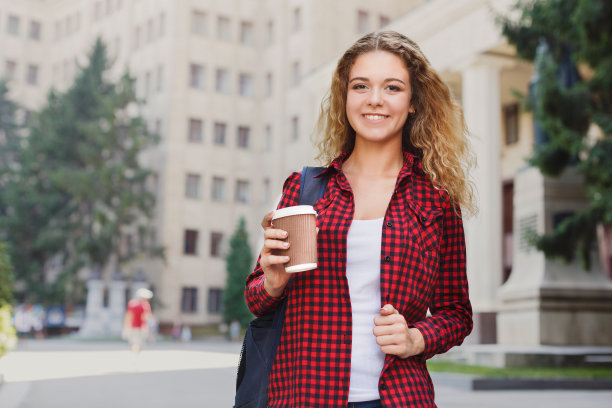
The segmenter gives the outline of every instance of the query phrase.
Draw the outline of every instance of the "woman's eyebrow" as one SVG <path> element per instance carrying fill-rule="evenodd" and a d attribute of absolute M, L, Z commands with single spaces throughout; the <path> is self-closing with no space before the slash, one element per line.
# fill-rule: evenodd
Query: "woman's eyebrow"
<path fill-rule="evenodd" d="M 351 79 L 348 81 L 349 84 L 355 81 L 358 81 L 369 82 L 369 79 L 365 77 L 355 77 Z M 404 81 L 400 80 L 401 79 L 390 77 L 392 78 L 387 78 L 383 81 L 386 83 L 387 82 L 394 82 L 396 81 L 401 83 L 404 85 L 406 85 Z"/>

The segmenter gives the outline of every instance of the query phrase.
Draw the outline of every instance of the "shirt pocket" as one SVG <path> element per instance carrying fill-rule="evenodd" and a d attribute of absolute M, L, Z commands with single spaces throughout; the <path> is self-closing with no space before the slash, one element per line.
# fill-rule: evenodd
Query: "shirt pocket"
<path fill-rule="evenodd" d="M 413 242 L 417 244 L 423 254 L 437 254 L 441 237 L 441 217 L 443 213 L 442 208 L 434 207 L 424 207 L 419 205 L 413 201 L 408 201 L 408 207 L 412 216 L 409 222 L 410 235 Z"/>

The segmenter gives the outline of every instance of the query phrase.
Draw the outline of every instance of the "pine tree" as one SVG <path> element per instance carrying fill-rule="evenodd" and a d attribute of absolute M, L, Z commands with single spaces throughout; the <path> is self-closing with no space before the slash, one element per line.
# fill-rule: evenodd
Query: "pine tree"
<path fill-rule="evenodd" d="M 105 45 L 98 39 L 90 52 L 88 64 L 79 71 L 72 86 L 63 93 L 50 91 L 46 104 L 34 117 L 18 153 L 19 167 L 13 172 L 10 185 L 2 196 L 3 204 L 7 209 L 0 220 L 0 229 L 10 242 L 17 279 L 25 283 L 27 294 L 31 301 L 75 302 L 83 292 L 75 275 L 80 268 L 97 264 L 103 266 L 115 258 L 120 262 L 128 261 L 144 251 L 152 255 L 160 255 L 159 249 L 151 248 L 148 228 L 155 204 L 154 197 L 145 187 L 151 172 L 140 165 L 138 156 L 157 141 L 156 136 L 148 132 L 144 120 L 137 114 L 139 102 L 135 96 L 134 81 L 126 73 L 116 84 L 107 79 L 108 63 Z M 60 270 L 58 278 L 49 282 L 45 274 L 50 265 Z M 131 248 L 126 242 L 137 241 L 137 248 Z"/>
<path fill-rule="evenodd" d="M 559 176 L 566 167 L 575 165 L 584 177 L 584 183 L 591 205 L 563 220 L 552 233 L 536 238 L 536 246 L 550 257 L 559 257 L 569 261 L 578 253 L 585 267 L 589 268 L 591 251 L 596 238 L 595 229 L 598 223 L 612 224 L 612 51 L 612 2 L 605 0 L 542 0 L 538 1 L 519 1 L 516 6 L 522 16 L 516 21 L 505 18 L 500 19 L 503 31 L 511 44 L 515 45 L 519 56 L 530 61 L 535 61 L 539 76 L 535 98 L 530 103 L 536 119 L 549 138 L 548 142 L 536 147 L 530 162 L 548 176 Z M 569 57 L 584 72 L 588 72 L 580 81 L 569 86 L 561 81 L 559 67 Z M 587 135 L 592 125 L 596 125 L 602 135 L 594 140 Z M 535 54 L 539 44 L 543 44 L 539 55 Z"/>
<path fill-rule="evenodd" d="M 248 241 L 248 235 L 245 225 L 245 220 L 242 216 L 239 221 L 238 227 L 232 236 L 229 243 L 230 247 L 229 252 L 226 257 L 226 264 L 227 276 L 226 287 L 223 297 L 223 318 L 224 322 L 229 323 L 235 319 L 239 321 L 243 327 L 253 318 L 246 304 L 244 292 L 246 279 L 253 267 L 253 260 L 251 250 Z"/>

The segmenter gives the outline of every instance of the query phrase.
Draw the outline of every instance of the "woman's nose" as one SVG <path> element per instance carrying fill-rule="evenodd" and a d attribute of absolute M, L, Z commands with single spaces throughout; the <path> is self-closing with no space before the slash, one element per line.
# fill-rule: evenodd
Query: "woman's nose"
<path fill-rule="evenodd" d="M 382 105 L 382 96 L 380 90 L 376 89 L 377 88 L 372 88 L 371 92 L 369 93 L 368 104 L 374 106 L 378 106 Z"/>

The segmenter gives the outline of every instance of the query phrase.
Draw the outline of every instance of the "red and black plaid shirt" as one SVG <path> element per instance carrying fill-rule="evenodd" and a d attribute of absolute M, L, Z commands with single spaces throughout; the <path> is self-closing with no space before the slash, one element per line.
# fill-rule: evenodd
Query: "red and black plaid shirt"
<path fill-rule="evenodd" d="M 409 325 L 420 330 L 425 338 L 425 351 L 420 355 L 402 359 L 387 354 L 379 382 L 380 397 L 383 407 L 435 407 L 433 386 L 424 361 L 461 343 L 472 329 L 472 314 L 467 285 L 464 236 L 462 221 L 451 206 L 447 194 L 435 189 L 421 168 L 420 159 L 404 152 L 404 162 L 384 219 L 380 260 L 381 266 L 380 276 L 381 306 L 389 302 L 404 316 Z M 353 218 L 354 202 L 351 188 L 341 168 L 343 162 L 349 155 L 345 153 L 331 163 L 327 171 L 330 177 L 324 197 L 318 200 L 314 207 L 318 214 L 318 270 L 295 274 L 291 284 L 285 290 L 283 296 L 288 298 L 286 318 L 279 347 L 269 380 L 268 396 L 270 407 L 347 407 L 350 377 L 352 320 L 351 303 L 346 275 L 346 250 L 347 234 Z M 280 299 L 271 297 L 264 289 L 264 274 L 258 262 L 254 271 L 247 279 L 246 296 L 248 306 L 255 315 L 269 314 L 278 306 Z M 279 208 L 298 205 L 300 173 L 293 173 L 285 182 Z M 427 317 L 428 308 L 432 315 Z"/>

